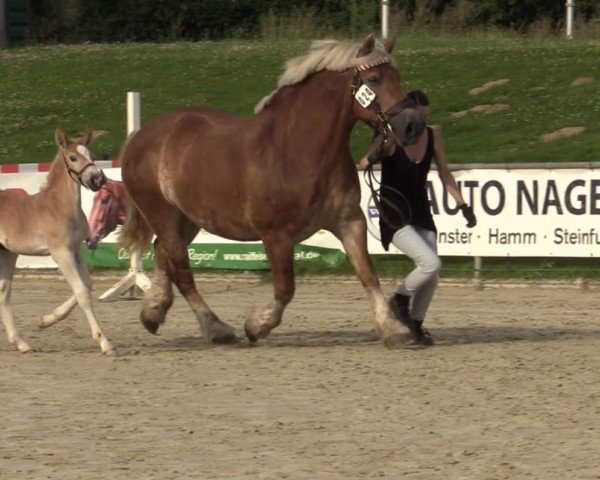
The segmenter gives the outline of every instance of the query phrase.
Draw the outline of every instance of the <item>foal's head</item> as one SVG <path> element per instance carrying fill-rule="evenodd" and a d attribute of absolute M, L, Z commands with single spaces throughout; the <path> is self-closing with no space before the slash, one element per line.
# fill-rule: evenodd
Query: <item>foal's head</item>
<path fill-rule="evenodd" d="M 415 109 L 414 101 L 406 95 L 402 87 L 399 74 L 391 62 L 391 54 L 394 45 L 393 41 L 382 44 L 377 44 L 373 35 L 370 35 L 359 49 L 357 59 L 361 60 L 355 71 L 355 76 L 353 82 L 356 100 L 354 104 L 354 112 L 356 116 L 386 134 L 392 135 L 399 145 L 408 145 L 414 143 L 423 132 L 425 125 L 422 117 Z M 382 47 L 388 55 L 380 54 Z"/>
<path fill-rule="evenodd" d="M 81 185 L 93 191 L 97 191 L 104 185 L 106 178 L 102 170 L 97 167 L 91 158 L 90 153 L 87 147 L 92 140 L 105 132 L 87 130 L 82 137 L 75 139 L 70 139 L 66 137 L 65 133 L 61 128 L 57 128 L 55 132 L 55 140 L 59 150 L 58 154 L 63 160 L 67 170 L 72 179 Z"/>

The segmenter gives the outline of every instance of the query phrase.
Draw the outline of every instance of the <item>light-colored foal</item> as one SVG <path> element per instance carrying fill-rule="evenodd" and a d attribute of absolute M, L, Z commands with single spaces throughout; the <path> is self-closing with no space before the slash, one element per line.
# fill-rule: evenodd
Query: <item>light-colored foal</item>
<path fill-rule="evenodd" d="M 12 280 L 18 255 L 23 254 L 27 255 L 52 256 L 75 294 L 47 315 L 41 316 L 40 327 L 48 327 L 65 318 L 77 303 L 83 309 L 92 332 L 92 336 L 99 344 L 103 353 L 107 355 L 116 355 L 116 351 L 102 331 L 94 314 L 91 296 L 92 282 L 80 248 L 88 233 L 87 220 L 81 206 L 81 186 L 96 191 L 101 188 L 105 181 L 104 173 L 92 162 L 87 146 L 100 133 L 89 130 L 80 138 L 72 140 L 67 138 L 63 130 L 59 128 L 54 134 L 58 150 L 49 173 L 47 183 L 36 195 L 23 195 L 0 190 L 0 311 L 9 342 L 22 352 L 28 352 L 31 348 L 19 335 L 15 327 L 14 317 L 10 303 Z"/>

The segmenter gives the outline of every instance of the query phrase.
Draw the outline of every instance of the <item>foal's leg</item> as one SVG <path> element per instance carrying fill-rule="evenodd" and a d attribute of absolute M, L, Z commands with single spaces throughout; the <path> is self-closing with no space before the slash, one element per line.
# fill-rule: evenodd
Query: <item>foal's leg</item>
<path fill-rule="evenodd" d="M 23 340 L 19 336 L 14 323 L 14 317 L 10 303 L 12 280 L 18 255 L 4 249 L 0 249 L 0 314 L 2 317 L 9 343 L 15 345 L 20 352 L 27 352 L 31 350 L 28 344 Z"/>
<path fill-rule="evenodd" d="M 399 346 L 410 342 L 412 337 L 408 329 L 399 322 L 394 320 L 385 297 L 380 287 L 379 281 L 367 249 L 366 222 L 363 213 L 359 211 L 355 215 L 344 221 L 337 232 L 333 232 L 342 242 L 347 255 L 355 269 L 358 277 L 366 291 L 375 315 L 374 319 L 377 332 L 387 347 Z"/>
<path fill-rule="evenodd" d="M 95 317 L 92 304 L 91 291 L 91 279 L 83 258 L 81 253 L 78 249 L 72 252 L 65 248 L 52 251 L 52 256 L 70 285 L 76 298 L 77 302 L 85 314 L 92 332 L 92 338 L 99 343 L 103 353 L 110 356 L 115 356 L 117 353 L 102 331 Z"/>
<path fill-rule="evenodd" d="M 77 304 L 77 300 L 75 295 L 71 295 L 64 303 L 57 307 L 49 314 L 42 316 L 40 320 L 39 325 L 41 328 L 45 328 L 55 324 L 67 317 L 69 313 L 70 313 Z"/>
<path fill-rule="evenodd" d="M 244 327 L 247 338 L 252 342 L 256 342 L 258 339 L 267 337 L 271 331 L 281 323 L 282 315 L 286 305 L 292 300 L 295 290 L 295 284 L 293 260 L 293 244 L 287 236 L 279 235 L 277 236 L 263 236 L 263 243 L 271 265 L 272 278 L 274 291 L 274 300 L 261 312 L 246 320 Z"/>
<path fill-rule="evenodd" d="M 177 287 L 195 313 L 204 337 L 214 343 L 236 343 L 237 339 L 233 328 L 220 320 L 211 310 L 196 289 L 193 272 L 190 266 L 187 246 L 199 230 L 197 226 L 192 223 L 178 212 L 174 212 L 152 226 L 158 238 L 155 260 L 156 267 L 153 281 L 154 293 L 158 294 L 158 300 L 152 297 L 152 289 L 145 295 L 141 321 L 151 333 L 151 328 L 158 329 L 158 325 L 164 321 L 164 316 L 172 299 L 170 283 L 167 287 L 167 281 L 172 281 Z"/>

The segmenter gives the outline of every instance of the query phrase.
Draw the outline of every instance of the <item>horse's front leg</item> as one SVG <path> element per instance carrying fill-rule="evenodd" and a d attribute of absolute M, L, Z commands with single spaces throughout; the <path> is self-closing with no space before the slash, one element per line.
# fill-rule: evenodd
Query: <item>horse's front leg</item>
<path fill-rule="evenodd" d="M 283 311 L 293 297 L 295 289 L 293 258 L 293 242 L 285 235 L 270 235 L 263 237 L 264 247 L 270 262 L 274 292 L 274 300 L 261 311 L 246 320 L 244 327 L 246 335 L 251 342 L 255 342 L 259 339 L 267 337 L 271 331 L 281 323 Z"/>
<path fill-rule="evenodd" d="M 348 257 L 356 271 L 357 275 L 368 295 L 374 314 L 375 327 L 380 337 L 386 346 L 391 348 L 405 345 L 411 342 L 412 337 L 408 329 L 399 322 L 394 319 L 382 290 L 376 273 L 367 249 L 367 231 L 365 217 L 359 209 L 350 219 L 343 220 L 337 231 L 332 232 L 341 240 Z"/>
<path fill-rule="evenodd" d="M 61 248 L 51 251 L 52 257 L 56 262 L 72 289 L 77 302 L 85 314 L 92 332 L 92 338 L 98 342 L 103 353 L 110 356 L 116 356 L 116 351 L 102 331 L 95 317 L 92 304 L 91 291 L 91 279 L 82 255 L 78 249 L 72 252 L 66 248 Z"/>

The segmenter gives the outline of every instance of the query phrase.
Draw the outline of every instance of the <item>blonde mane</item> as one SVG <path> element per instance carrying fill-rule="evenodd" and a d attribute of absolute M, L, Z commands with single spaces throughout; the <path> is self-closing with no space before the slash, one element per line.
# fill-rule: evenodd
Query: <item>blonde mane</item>
<path fill-rule="evenodd" d="M 323 70 L 336 71 L 341 71 L 361 65 L 373 65 L 381 63 L 393 63 L 393 59 L 381 42 L 376 42 L 374 49 L 369 55 L 357 57 L 361 44 L 330 40 L 320 40 L 312 43 L 311 49 L 308 54 L 291 59 L 287 61 L 285 70 L 279 79 L 277 89 L 262 99 L 255 107 L 255 113 L 259 112 L 267 106 L 272 98 L 282 87 L 297 84 L 312 74 Z"/>

